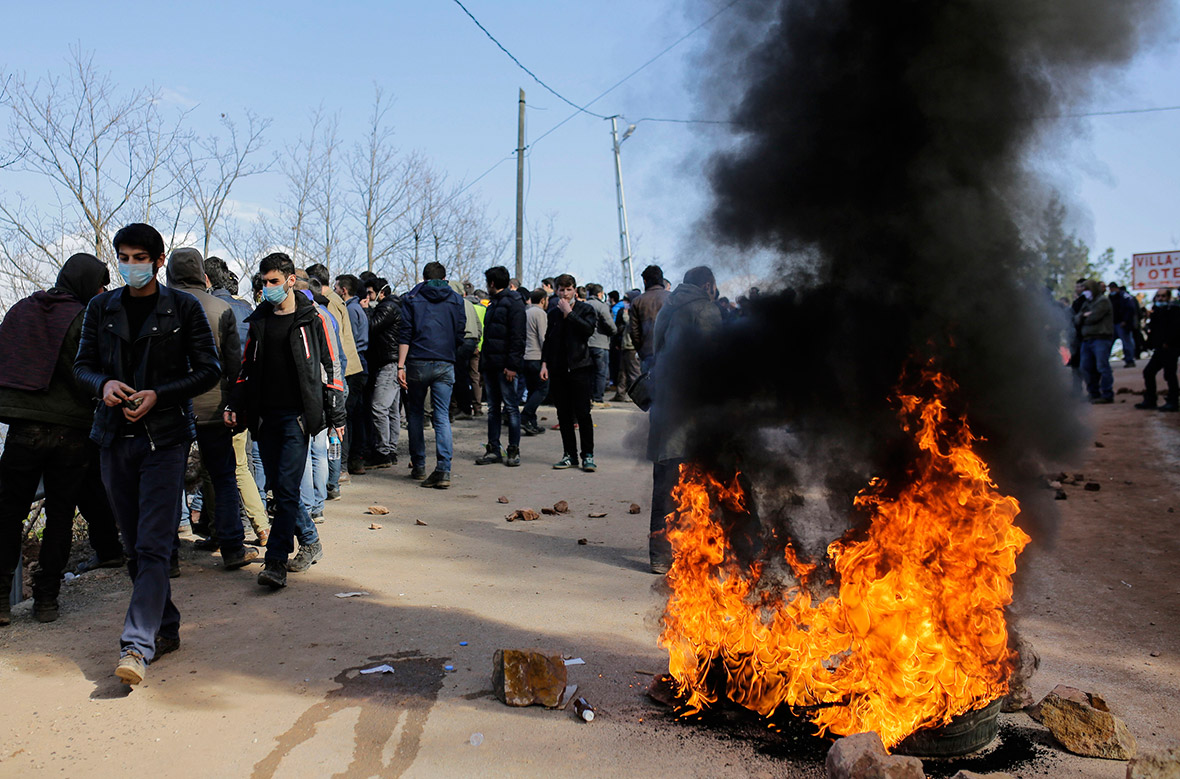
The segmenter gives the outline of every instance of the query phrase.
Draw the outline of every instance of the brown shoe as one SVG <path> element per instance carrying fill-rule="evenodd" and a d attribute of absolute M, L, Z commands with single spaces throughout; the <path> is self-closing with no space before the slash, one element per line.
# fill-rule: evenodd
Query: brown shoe
<path fill-rule="evenodd" d="M 127 650 L 122 656 L 115 670 L 115 675 L 127 685 L 134 685 L 142 682 L 146 674 L 147 665 L 141 654 L 134 650 Z"/>
<path fill-rule="evenodd" d="M 266 547 L 269 537 L 270 529 L 263 528 L 258 531 L 255 543 L 256 546 L 262 547 Z"/>
<path fill-rule="evenodd" d="M 223 566 L 225 570 L 236 570 L 258 560 L 260 556 L 258 550 L 252 547 L 243 547 L 242 551 L 236 555 L 232 555 L 228 558 L 223 556 Z"/>

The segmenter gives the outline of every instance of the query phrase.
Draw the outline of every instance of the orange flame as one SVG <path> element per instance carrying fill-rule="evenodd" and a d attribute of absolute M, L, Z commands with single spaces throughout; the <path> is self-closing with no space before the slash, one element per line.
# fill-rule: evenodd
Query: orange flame
<path fill-rule="evenodd" d="M 763 582 L 764 564 L 745 565 L 736 558 L 716 514 L 749 514 L 736 476 L 726 485 L 697 466 L 683 465 L 666 531 L 675 553 L 668 579 L 671 590 L 659 643 L 669 651 L 669 667 L 690 714 L 717 701 L 705 679 L 718 662 L 725 670 L 725 695 L 741 705 L 767 717 L 781 706 L 804 708 L 822 732 L 845 734 L 875 730 L 890 749 L 917 729 L 938 725 L 1005 695 L 1012 662 L 1003 610 L 1011 601 L 1015 559 L 1031 539 L 1013 523 L 1020 510 L 1017 500 L 999 493 L 983 460 L 972 449 L 973 436 L 965 419 L 949 415 L 943 400 L 957 388 L 951 379 L 934 372 L 923 377 L 934 388 L 930 398 L 899 394 L 901 426 L 915 436 L 919 453 L 904 485 L 887 493 L 884 480 L 873 479 L 854 501 L 871 518 L 866 533 L 832 542 L 826 552 L 838 579 L 838 596 L 817 600 L 809 588 L 816 564 L 801 560 L 788 543 L 784 560 L 798 583 L 783 593 Z"/>

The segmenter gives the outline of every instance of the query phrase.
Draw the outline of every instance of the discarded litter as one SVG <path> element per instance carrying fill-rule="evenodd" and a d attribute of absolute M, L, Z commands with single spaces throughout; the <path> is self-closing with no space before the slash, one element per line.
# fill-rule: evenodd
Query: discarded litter
<path fill-rule="evenodd" d="M 558 708 L 565 708 L 575 695 L 578 688 L 578 684 L 570 684 L 565 687 L 558 704 Z"/>
<path fill-rule="evenodd" d="M 372 505 L 367 509 L 367 513 L 374 515 L 386 515 L 390 513 L 390 511 L 387 507 L 380 505 Z"/>
<path fill-rule="evenodd" d="M 65 581 L 71 581 L 78 578 L 78 576 L 71 572 L 66 572 L 63 577 Z"/>
<path fill-rule="evenodd" d="M 383 664 L 367 669 L 363 669 L 359 672 L 362 674 L 387 673 L 394 673 L 394 668 L 387 664 Z"/>
<path fill-rule="evenodd" d="M 1120 580 L 1123 585 L 1124 585 L 1128 588 L 1132 588 L 1132 585 L 1124 580 Z"/>
<path fill-rule="evenodd" d="M 384 527 L 380 524 L 376 523 L 371 523 L 369 527 L 370 530 L 379 530 L 383 528 Z"/>
<path fill-rule="evenodd" d="M 475 746 L 480 746 L 483 742 L 484 738 L 482 733 L 476 732 L 471 735 L 469 740 L 470 745 Z"/>
<path fill-rule="evenodd" d="M 583 697 L 579 697 L 574 702 L 575 711 L 582 720 L 586 722 L 591 722 L 595 717 L 595 710 Z"/>
<path fill-rule="evenodd" d="M 573 658 L 564 660 L 564 666 L 579 665 L 584 665 L 585 661 L 581 658 Z"/>
<path fill-rule="evenodd" d="M 346 592 L 336 593 L 334 597 L 341 598 L 349 598 L 353 597 L 366 596 L 370 595 L 370 593 L 366 591 L 352 591 L 350 592 Z"/>
<path fill-rule="evenodd" d="M 459 644 L 459 646 L 463 647 L 468 646 L 468 642 L 466 641 L 460 641 Z"/>
<path fill-rule="evenodd" d="M 454 666 L 451 664 L 447 664 L 445 665 L 444 666 L 444 670 L 449 672 L 454 671 Z"/>

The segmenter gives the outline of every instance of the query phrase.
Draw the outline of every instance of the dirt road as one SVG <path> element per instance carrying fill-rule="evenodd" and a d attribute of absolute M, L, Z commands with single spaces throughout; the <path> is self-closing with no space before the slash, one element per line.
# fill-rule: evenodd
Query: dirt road
<path fill-rule="evenodd" d="M 471 465 L 483 439 L 482 420 L 457 423 L 454 485 L 448 492 L 419 489 L 399 467 L 356 478 L 321 526 L 326 558 L 277 594 L 254 584 L 255 571 L 224 572 L 217 557 L 184 545 L 182 577 L 174 581 L 174 596 L 183 614 L 182 648 L 150 667 L 147 681 L 129 693 L 112 676 L 129 585 L 122 571 L 93 572 L 63 587 L 61 619 L 47 626 L 32 622 L 27 603 L 17 608 L 13 625 L 0 632 L 0 776 L 125 774 L 129 771 L 158 776 L 820 776 L 816 753 L 796 750 L 755 726 L 723 731 L 679 723 L 643 696 L 652 674 L 667 667 L 655 642 L 663 597 L 645 562 L 651 468 L 638 458 L 644 415 L 621 406 L 596 413 L 599 472 L 552 471 L 560 447 L 556 431 L 523 441 L 523 468 Z M 1053 547 L 1043 546 L 1022 558 L 1019 624 L 1044 661 L 1031 686 L 1038 697 L 1060 682 L 1102 693 L 1146 747 L 1180 744 L 1180 492 L 1177 488 L 1180 418 L 1133 410 L 1134 396 L 1119 395 L 1121 403 L 1093 410 L 1098 447 L 1072 468 L 1103 484 L 1100 493 L 1071 487 Z M 568 674 L 600 712 L 594 723 L 582 724 L 571 712 L 507 708 L 490 695 L 491 656 L 500 647 L 537 647 L 585 659 Z M 1120 777 L 1124 764 L 1072 758 L 1051 747 L 1042 729 L 1023 715 L 1005 715 L 1007 746 L 1025 745 L 1015 775 Z M 511 508 L 548 506 L 568 500 L 571 514 L 524 523 L 503 520 Z M 373 502 L 392 510 L 381 518 L 362 513 Z M 359 670 L 386 663 L 394 673 L 362 675 Z M 362 590 L 370 594 L 341 600 L 335 593 Z M 626 513 L 632 501 L 643 506 L 639 516 Z"/>

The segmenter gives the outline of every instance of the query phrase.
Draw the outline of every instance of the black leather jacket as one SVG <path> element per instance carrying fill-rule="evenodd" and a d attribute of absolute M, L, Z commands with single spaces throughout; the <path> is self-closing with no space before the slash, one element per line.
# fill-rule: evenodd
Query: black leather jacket
<path fill-rule="evenodd" d="M 399 332 L 401 325 L 401 300 L 395 296 L 388 296 L 369 312 L 369 342 L 367 354 L 367 361 L 370 371 L 374 373 L 382 367 L 394 362 L 398 359 Z"/>
<path fill-rule="evenodd" d="M 594 308 L 582 301 L 575 301 L 568 316 L 563 315 L 557 304 L 548 312 L 548 327 L 542 351 L 542 358 L 551 375 L 563 371 L 572 371 L 594 365 L 589 351 L 588 342 L 597 325 L 598 315 Z"/>
<path fill-rule="evenodd" d="M 137 390 L 152 389 L 158 394 L 156 405 L 142 420 L 152 449 L 190 442 L 195 436 L 191 399 L 217 385 L 221 371 L 209 323 L 200 304 L 192 295 L 160 285 L 156 308 L 148 316 L 138 337 L 132 337 L 123 303 L 124 287 L 95 296 L 86 308 L 74 373 L 79 384 L 96 397 L 101 398 L 103 387 L 110 379 L 118 380 Z M 89 437 L 101 446 L 109 446 L 116 437 L 122 434 L 127 423 L 121 407 L 109 407 L 99 402 Z"/>

